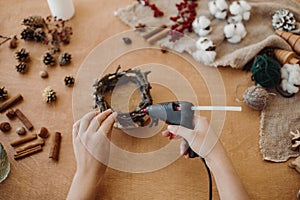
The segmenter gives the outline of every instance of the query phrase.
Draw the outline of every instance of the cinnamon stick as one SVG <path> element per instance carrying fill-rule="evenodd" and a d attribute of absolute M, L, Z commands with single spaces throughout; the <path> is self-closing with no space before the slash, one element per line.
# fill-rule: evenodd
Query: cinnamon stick
<path fill-rule="evenodd" d="M 20 153 L 27 150 L 40 145 L 41 146 L 43 146 L 45 143 L 46 142 L 42 139 L 38 139 L 38 140 L 25 146 L 19 147 L 14 150 L 18 153 Z"/>
<path fill-rule="evenodd" d="M 164 25 L 159 26 L 161 27 L 157 27 L 145 34 L 143 36 L 146 40 L 156 34 L 157 34 L 166 28 L 168 27 Z"/>
<path fill-rule="evenodd" d="M 16 115 L 28 130 L 32 130 L 33 128 L 33 126 L 26 116 L 18 109 L 16 109 L 15 112 Z"/>
<path fill-rule="evenodd" d="M 171 29 L 166 29 L 168 28 L 164 29 L 165 30 L 161 31 L 157 34 L 156 34 L 146 40 L 151 44 L 153 44 L 159 40 L 167 36 L 170 30 Z"/>
<path fill-rule="evenodd" d="M 34 147 L 21 152 L 21 153 L 16 154 L 14 155 L 14 159 L 17 160 L 28 156 L 38 152 L 41 151 L 42 151 L 42 146 L 40 145 L 35 147 Z"/>
<path fill-rule="evenodd" d="M 25 143 L 33 140 L 37 138 L 37 134 L 33 134 L 31 135 L 25 136 L 19 139 L 12 142 L 11 145 L 12 146 L 14 147 Z"/>
<path fill-rule="evenodd" d="M 52 159 L 57 161 L 59 157 L 59 153 L 61 140 L 61 133 L 59 132 L 55 132 L 54 138 L 52 146 L 50 150 L 49 158 L 53 158 Z"/>
<path fill-rule="evenodd" d="M 0 111 L 1 113 L 6 111 L 8 109 L 16 104 L 22 100 L 24 98 L 20 95 L 22 94 L 18 94 L 18 95 L 7 100 L 1 104 L 0 105 Z"/>

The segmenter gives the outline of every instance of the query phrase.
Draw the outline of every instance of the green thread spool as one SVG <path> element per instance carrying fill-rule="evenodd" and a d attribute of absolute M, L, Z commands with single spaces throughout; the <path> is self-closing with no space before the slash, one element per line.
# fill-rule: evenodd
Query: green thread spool
<path fill-rule="evenodd" d="M 280 66 L 279 62 L 278 62 L 269 56 L 265 55 L 258 55 L 255 59 L 254 61 L 251 69 L 252 73 L 252 80 L 256 82 L 255 83 L 260 85 L 265 88 L 271 88 L 276 86 L 280 84 L 281 79 Z"/>

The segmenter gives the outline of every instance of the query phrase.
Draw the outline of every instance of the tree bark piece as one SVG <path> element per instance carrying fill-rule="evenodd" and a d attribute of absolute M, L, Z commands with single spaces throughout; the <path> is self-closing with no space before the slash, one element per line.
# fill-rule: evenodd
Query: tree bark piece
<path fill-rule="evenodd" d="M 18 109 L 16 109 L 15 112 L 16 115 L 28 130 L 32 130 L 33 129 L 33 125 L 32 124 L 24 114 Z"/>
<path fill-rule="evenodd" d="M 59 157 L 60 146 L 61 140 L 61 133 L 59 132 L 55 132 L 54 138 L 52 146 L 50 150 L 49 158 L 53 158 L 52 159 L 57 161 Z"/>
<path fill-rule="evenodd" d="M 18 95 L 7 100 L 0 105 L 0 113 L 4 112 L 8 109 L 16 104 L 22 100 L 24 98 L 20 95 L 22 94 L 18 94 Z"/>
<path fill-rule="evenodd" d="M 12 146 L 14 147 L 25 143 L 33 140 L 37 138 L 37 134 L 33 134 L 31 135 L 25 136 L 19 139 L 12 142 L 11 145 Z"/>

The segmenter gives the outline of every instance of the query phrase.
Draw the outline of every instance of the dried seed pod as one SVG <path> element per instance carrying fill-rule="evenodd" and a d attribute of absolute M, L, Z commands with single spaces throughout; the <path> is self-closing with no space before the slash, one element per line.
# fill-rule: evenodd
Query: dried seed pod
<path fill-rule="evenodd" d="M 64 79 L 65 85 L 70 87 L 73 86 L 75 82 L 75 78 L 71 76 L 66 76 Z"/>
<path fill-rule="evenodd" d="M 43 127 L 42 126 L 38 132 L 38 136 L 45 139 L 46 138 L 48 137 L 49 133 L 47 129 L 48 128 Z"/>
<path fill-rule="evenodd" d="M 39 72 L 40 77 L 43 78 L 47 78 L 48 76 L 48 72 L 43 70 Z"/>
<path fill-rule="evenodd" d="M 26 133 L 26 131 L 24 127 L 19 127 L 16 129 L 16 133 L 19 135 L 25 135 Z"/>
<path fill-rule="evenodd" d="M 43 90 L 43 94 L 42 94 L 44 102 L 49 103 L 55 102 L 56 100 L 56 92 L 49 86 L 47 87 Z"/>
<path fill-rule="evenodd" d="M 23 62 L 19 63 L 17 66 L 16 64 L 16 68 L 17 72 L 21 73 L 25 73 L 27 71 L 27 67 L 26 63 Z"/>
<path fill-rule="evenodd" d="M 64 66 L 70 64 L 71 60 L 72 59 L 71 54 L 64 52 L 66 53 L 61 54 L 58 59 L 59 64 L 60 66 Z"/>
<path fill-rule="evenodd" d="M 13 109 L 9 109 L 6 114 L 6 116 L 10 119 L 14 119 L 16 116 L 15 111 Z"/>
<path fill-rule="evenodd" d="M 26 27 L 21 33 L 21 39 L 24 39 L 26 41 L 33 41 L 34 39 L 34 29 L 29 27 Z"/>
<path fill-rule="evenodd" d="M 9 48 L 13 49 L 17 47 L 17 36 L 16 35 L 12 37 L 9 43 Z"/>
<path fill-rule="evenodd" d="M 3 132 L 7 132 L 11 130 L 11 127 L 9 123 L 7 122 L 2 122 L 0 125 L 0 130 Z"/>
<path fill-rule="evenodd" d="M 46 23 L 43 17 L 39 16 L 30 16 L 24 19 L 23 20 L 22 25 L 23 25 L 35 28 L 43 27 L 47 24 Z"/>
<path fill-rule="evenodd" d="M 56 62 L 55 63 L 55 59 L 53 55 L 48 52 L 46 52 L 43 57 L 43 63 L 48 66 L 54 66 Z"/>
<path fill-rule="evenodd" d="M 15 53 L 15 58 L 20 62 L 25 62 L 29 61 L 29 52 L 27 52 L 25 48 L 22 48 Z"/>
<path fill-rule="evenodd" d="M 8 93 L 4 86 L 0 87 L 0 101 L 3 101 L 7 99 L 8 97 Z"/>

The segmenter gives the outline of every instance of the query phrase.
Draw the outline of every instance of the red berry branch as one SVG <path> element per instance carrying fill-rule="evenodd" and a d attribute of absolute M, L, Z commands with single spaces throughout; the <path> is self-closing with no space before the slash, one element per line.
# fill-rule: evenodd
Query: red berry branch
<path fill-rule="evenodd" d="M 139 3 L 145 6 L 146 6 L 150 7 L 153 11 L 154 12 L 153 15 L 155 17 L 160 17 L 164 15 L 164 13 L 160 10 L 159 10 L 155 4 L 151 4 L 150 5 L 149 0 L 137 0 Z"/>
<path fill-rule="evenodd" d="M 198 5 L 199 4 L 194 1 L 196 0 L 184 0 L 180 3 L 176 4 L 176 5 L 178 12 L 177 16 L 172 16 L 171 15 L 170 20 L 174 22 L 174 23 L 171 27 L 170 35 L 171 37 L 170 41 L 174 42 L 182 37 L 183 37 L 185 29 L 186 30 L 190 32 L 192 32 L 193 31 L 192 24 L 196 17 L 196 9 Z"/>

